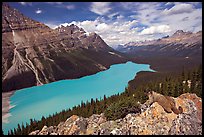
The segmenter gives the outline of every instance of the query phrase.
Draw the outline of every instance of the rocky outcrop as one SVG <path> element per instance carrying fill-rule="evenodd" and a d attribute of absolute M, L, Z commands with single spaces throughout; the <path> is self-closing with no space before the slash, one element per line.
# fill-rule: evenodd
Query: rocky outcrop
<path fill-rule="evenodd" d="M 33 131 L 28 135 L 88 135 L 145 135 L 202 135 L 202 99 L 193 94 L 187 93 L 175 98 L 176 106 L 181 106 L 183 109 L 183 113 L 177 115 L 173 113 L 166 113 L 162 107 L 158 103 L 154 103 L 149 107 L 144 107 L 143 104 L 141 105 L 142 109 L 141 113 L 135 114 L 129 114 L 125 117 L 121 119 L 118 119 L 114 121 L 107 121 L 103 113 L 99 115 L 95 114 L 88 118 L 85 118 L 74 115 L 69 118 L 64 122 L 62 122 L 58 125 L 49 127 L 45 126 L 40 130 Z"/>
<path fill-rule="evenodd" d="M 102 70 L 105 68 L 109 68 L 110 65 L 117 63 L 121 63 L 127 61 L 123 56 L 117 56 L 117 51 L 115 51 L 110 47 L 102 40 L 100 36 L 95 33 L 88 35 L 83 29 L 73 25 L 62 27 L 56 29 L 52 29 L 42 23 L 33 20 L 25 16 L 16 9 L 12 8 L 7 4 L 3 2 L 2 9 L 2 91 L 10 91 L 43 84 L 64 79 L 71 79 L 93 74 Z M 115 55 L 108 53 L 113 51 Z"/>

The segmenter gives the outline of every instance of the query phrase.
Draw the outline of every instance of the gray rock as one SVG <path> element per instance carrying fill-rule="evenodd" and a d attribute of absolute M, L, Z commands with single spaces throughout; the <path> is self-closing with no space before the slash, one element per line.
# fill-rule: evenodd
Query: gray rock
<path fill-rule="evenodd" d="M 37 130 L 32 132 L 28 135 L 37 135 L 39 132 L 39 130 Z"/>
<path fill-rule="evenodd" d="M 49 134 L 51 135 L 58 135 L 58 133 L 54 133 L 56 132 Z"/>

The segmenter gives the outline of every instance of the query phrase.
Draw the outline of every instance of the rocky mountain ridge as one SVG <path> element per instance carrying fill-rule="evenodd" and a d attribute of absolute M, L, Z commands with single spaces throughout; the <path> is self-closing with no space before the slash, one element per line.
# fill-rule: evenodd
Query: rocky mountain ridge
<path fill-rule="evenodd" d="M 118 49 L 117 50 L 125 53 L 134 54 L 138 54 L 142 56 L 149 55 L 147 54 L 154 55 L 177 56 L 185 56 L 183 57 L 190 56 L 201 56 L 202 54 L 202 31 L 200 31 L 196 33 L 189 32 L 185 32 L 182 30 L 178 30 L 171 36 L 164 37 L 160 39 L 147 41 L 139 42 L 132 42 L 128 43 L 123 46 L 118 47 Z"/>
<path fill-rule="evenodd" d="M 83 29 L 78 27 L 74 25 L 52 29 L 42 23 L 33 20 L 25 16 L 17 10 L 11 7 L 7 4 L 3 2 L 2 9 L 2 91 L 11 91 L 33 86 L 40 85 L 64 79 L 69 79 L 78 78 L 87 75 L 93 74 L 100 71 L 104 70 L 110 67 L 110 65 L 118 63 L 126 62 L 128 60 L 116 51 L 110 47 L 102 40 L 100 36 L 95 33 L 88 35 Z"/>
<path fill-rule="evenodd" d="M 144 106 L 144 104 L 141 104 L 141 108 L 143 108 L 140 113 L 135 114 L 131 113 L 127 115 L 123 118 L 113 121 L 107 121 L 103 113 L 99 115 L 98 114 L 94 114 L 88 118 L 84 118 L 76 115 L 71 116 L 65 122 L 60 122 L 57 126 L 53 126 L 47 127 L 46 125 L 40 130 L 33 131 L 28 135 L 89 135 L 202 135 L 202 99 L 196 96 L 195 94 L 185 93 L 174 99 L 177 107 L 180 106 L 183 108 L 183 113 L 178 115 L 171 113 L 166 113 L 162 107 L 158 103 L 154 103 L 149 107 Z"/>

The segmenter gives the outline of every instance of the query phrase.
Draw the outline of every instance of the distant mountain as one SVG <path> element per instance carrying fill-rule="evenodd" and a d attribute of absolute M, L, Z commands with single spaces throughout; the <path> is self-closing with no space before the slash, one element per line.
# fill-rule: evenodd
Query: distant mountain
<path fill-rule="evenodd" d="M 160 39 L 148 41 L 140 42 L 131 42 L 126 44 L 122 47 L 115 49 L 121 52 L 127 53 L 132 55 L 143 56 L 167 56 L 190 57 L 198 56 L 202 56 L 202 31 L 200 31 L 196 33 L 189 32 L 185 32 L 181 30 L 178 30 L 171 36 L 164 37 Z"/>
<path fill-rule="evenodd" d="M 53 30 L 44 24 L 27 17 L 22 14 L 17 10 L 12 8 L 4 2 L 2 8 L 2 91 L 8 91 L 15 90 L 56 81 L 63 79 L 71 79 L 76 78 L 87 75 L 93 74 L 99 71 L 104 70 L 110 67 L 110 65 L 127 61 L 127 59 L 121 55 L 121 54 L 110 47 L 102 40 L 100 36 L 95 33 L 88 33 L 83 30 L 75 25 L 65 26 L 61 26 Z"/>

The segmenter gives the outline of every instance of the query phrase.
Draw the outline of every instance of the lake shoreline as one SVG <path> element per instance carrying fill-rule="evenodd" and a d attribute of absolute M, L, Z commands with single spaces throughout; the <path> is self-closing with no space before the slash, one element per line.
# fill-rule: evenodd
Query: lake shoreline
<path fill-rule="evenodd" d="M 10 101 L 10 97 L 17 91 L 9 91 L 7 92 L 2 92 L 2 123 L 8 123 L 8 117 L 12 116 L 11 115 L 9 112 L 10 109 L 16 106 L 11 106 Z M 77 79 L 88 76 L 98 74 L 96 73 L 102 72 L 110 68 L 112 65 L 123 64 L 127 63 L 127 62 L 131 60 L 127 60 L 125 61 L 124 61 L 117 63 L 112 64 L 109 66 L 104 70 L 101 70 L 93 73 L 80 76 L 76 77 L 77 78 L 73 78 L 61 79 L 62 80 L 72 80 Z M 47 84 L 53 83 L 53 82 L 57 82 L 58 81 L 54 81 L 49 83 L 47 83 L 40 85 L 35 85 L 37 86 L 41 86 Z M 31 87 L 27 87 L 23 89 L 30 88 L 31 88 Z M 19 90 L 21 90 L 20 88 Z"/>
<path fill-rule="evenodd" d="M 2 92 L 2 123 L 8 123 L 8 117 L 12 116 L 11 115 L 9 112 L 10 109 L 14 107 L 15 106 L 11 106 L 10 101 L 10 97 L 16 92 L 14 91 L 11 91 L 7 92 Z"/>

